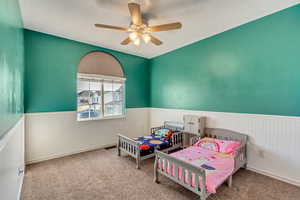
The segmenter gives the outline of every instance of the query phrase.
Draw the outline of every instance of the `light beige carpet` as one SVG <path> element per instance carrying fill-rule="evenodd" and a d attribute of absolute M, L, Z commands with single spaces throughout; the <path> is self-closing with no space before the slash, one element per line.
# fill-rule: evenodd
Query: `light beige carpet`
<path fill-rule="evenodd" d="M 105 149 L 83 153 L 27 166 L 22 193 L 22 200 L 155 200 L 194 200 L 199 199 L 197 195 L 172 182 L 166 178 L 161 178 L 161 184 L 153 184 L 153 160 L 146 160 L 142 166 L 141 170 L 135 170 L 135 161 L 128 157 L 118 157 L 116 154 L 116 149 L 103 150 Z M 300 200 L 300 188 L 247 170 L 240 170 L 233 178 L 233 188 L 228 188 L 225 184 L 217 190 L 217 194 L 210 197 L 210 199 L 221 200 Z"/>

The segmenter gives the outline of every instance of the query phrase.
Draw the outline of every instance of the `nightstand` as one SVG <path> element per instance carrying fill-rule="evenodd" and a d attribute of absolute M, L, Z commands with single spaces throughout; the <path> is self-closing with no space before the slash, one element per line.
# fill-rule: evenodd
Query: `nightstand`
<path fill-rule="evenodd" d="M 205 124 L 206 118 L 202 116 L 190 115 L 184 115 L 183 120 L 184 118 L 183 143 L 183 148 L 189 147 L 190 146 L 197 142 L 201 136 L 205 136 L 204 135 Z"/>

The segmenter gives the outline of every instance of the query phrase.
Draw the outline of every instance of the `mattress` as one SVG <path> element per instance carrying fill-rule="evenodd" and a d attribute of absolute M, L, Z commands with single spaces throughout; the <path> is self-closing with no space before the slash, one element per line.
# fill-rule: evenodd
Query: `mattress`
<path fill-rule="evenodd" d="M 206 188 L 209 193 L 216 193 L 216 188 L 220 185 L 231 175 L 234 170 L 234 156 L 229 154 L 220 153 L 202 148 L 201 147 L 191 146 L 191 147 L 178 151 L 174 153 L 170 154 L 171 156 L 189 163 L 197 167 L 205 169 L 206 173 Z M 167 164 L 168 168 L 167 171 L 169 174 L 172 173 L 172 176 L 175 176 L 175 166 L 171 166 Z M 194 188 L 195 182 L 195 174 L 192 174 L 192 185 Z M 179 167 L 179 177 L 181 177 L 182 170 Z M 185 183 L 188 183 L 188 178 L 186 175 L 185 179 Z M 201 179 L 199 176 L 199 186 L 201 186 Z"/>

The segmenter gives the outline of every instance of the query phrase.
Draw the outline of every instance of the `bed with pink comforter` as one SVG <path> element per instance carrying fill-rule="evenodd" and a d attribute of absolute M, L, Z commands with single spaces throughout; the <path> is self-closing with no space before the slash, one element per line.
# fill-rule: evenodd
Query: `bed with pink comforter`
<path fill-rule="evenodd" d="M 187 148 L 177 152 L 169 154 L 159 151 L 155 151 L 154 181 L 159 184 L 159 175 L 165 176 L 189 190 L 199 195 L 201 200 L 206 200 L 211 193 L 216 193 L 216 190 L 223 182 L 228 180 L 228 186 L 230 187 L 232 183 L 232 175 L 241 168 L 247 165 L 246 147 L 248 136 L 244 134 L 224 129 L 210 128 L 212 129 L 206 129 L 205 135 L 206 137 L 199 139 L 199 136 L 194 136 L 190 142 L 193 146 Z"/>
<path fill-rule="evenodd" d="M 169 155 L 183 161 L 187 162 L 195 166 L 206 170 L 206 188 L 209 193 L 216 193 L 216 188 L 221 184 L 231 175 L 234 170 L 234 158 L 232 154 L 221 153 L 213 151 L 203 148 L 195 146 L 190 147 L 176 152 Z M 167 162 L 167 173 L 170 174 L 172 169 L 172 176 L 175 176 L 175 166 L 171 166 Z M 195 176 L 196 175 L 192 174 L 192 185 L 194 188 L 195 182 Z M 187 173 L 184 182 L 189 183 Z M 180 167 L 178 172 L 180 178 L 182 171 Z M 201 188 L 201 180 L 199 177 L 199 185 Z"/>

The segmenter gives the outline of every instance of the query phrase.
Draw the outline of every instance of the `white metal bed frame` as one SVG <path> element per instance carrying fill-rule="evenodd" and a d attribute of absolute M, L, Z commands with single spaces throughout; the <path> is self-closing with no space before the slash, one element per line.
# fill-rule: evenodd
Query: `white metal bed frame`
<path fill-rule="evenodd" d="M 171 156 L 161 151 L 155 151 L 154 175 L 154 182 L 159 183 L 159 174 L 165 176 L 184 187 L 200 196 L 200 200 L 206 200 L 210 193 L 207 192 L 206 187 L 206 174 L 205 169 L 200 168 Z M 228 130 L 222 129 L 214 129 L 210 128 L 205 130 L 205 136 L 219 139 L 226 140 L 241 141 L 242 145 L 236 150 L 234 158 L 234 169 L 231 175 L 226 179 L 229 187 L 231 187 L 232 183 L 232 175 L 242 167 L 246 167 L 247 162 L 246 151 L 246 146 L 248 137 L 246 135 Z M 167 163 L 169 163 L 169 166 L 175 166 L 175 177 L 167 172 L 166 167 Z M 199 136 L 195 136 L 190 139 L 192 145 L 196 143 L 199 139 Z M 192 185 L 191 177 L 193 173 L 195 175 L 194 188 Z M 181 168 L 181 177 L 179 177 L 178 168 Z M 188 178 L 186 184 L 185 180 L 186 174 Z M 201 186 L 200 188 L 199 181 L 199 177 L 201 180 Z"/>
<path fill-rule="evenodd" d="M 155 156 L 155 152 L 147 155 L 141 156 L 140 151 L 141 151 L 139 142 L 132 139 L 123 135 L 119 134 L 118 137 L 117 148 L 118 152 L 118 156 L 121 156 L 121 152 L 122 152 L 132 157 L 136 160 L 136 168 L 140 170 L 141 161 Z M 162 152 L 168 152 L 182 147 L 183 143 L 183 134 L 182 132 L 183 128 L 183 124 L 179 122 L 176 122 L 166 121 L 163 126 L 151 128 L 151 134 L 154 134 L 155 131 L 160 129 L 163 128 L 167 128 L 176 131 L 172 136 L 171 139 L 172 146 L 168 148 L 162 150 Z"/>

